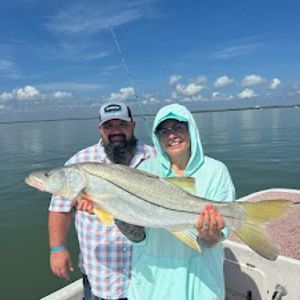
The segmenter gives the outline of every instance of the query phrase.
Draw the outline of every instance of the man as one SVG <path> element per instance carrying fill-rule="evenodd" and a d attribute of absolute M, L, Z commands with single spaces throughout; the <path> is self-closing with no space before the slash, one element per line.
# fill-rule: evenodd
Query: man
<path fill-rule="evenodd" d="M 132 246 L 117 226 L 108 227 L 102 224 L 96 216 L 80 210 L 76 210 L 75 217 L 75 225 L 78 237 L 80 249 L 79 264 L 83 277 L 85 300 L 108 299 L 126 299 L 131 267 Z M 134 136 L 135 123 L 132 116 L 130 108 L 125 104 L 120 102 L 111 102 L 101 106 L 99 113 L 99 131 L 102 137 L 98 143 L 82 150 L 77 153 L 67 161 L 66 165 L 87 161 L 124 164 L 135 168 L 142 162 L 155 154 L 153 148 L 147 145 L 140 144 Z M 59 277 L 69 279 L 69 273 L 73 268 L 69 253 L 65 245 L 72 217 L 72 209 L 76 204 L 76 199 L 64 199 L 59 196 L 52 196 L 49 210 L 50 267 L 53 273 Z"/>

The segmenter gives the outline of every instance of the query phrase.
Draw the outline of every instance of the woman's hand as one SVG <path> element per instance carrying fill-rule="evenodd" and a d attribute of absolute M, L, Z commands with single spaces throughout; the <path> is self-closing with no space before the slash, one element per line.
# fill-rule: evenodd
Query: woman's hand
<path fill-rule="evenodd" d="M 195 225 L 196 230 L 197 229 L 199 237 L 204 243 L 207 247 L 211 247 L 217 243 L 218 242 L 219 242 L 222 236 L 222 232 L 221 231 L 225 226 L 224 220 L 220 214 L 217 210 L 215 210 L 214 206 L 209 204 L 204 209 L 200 215 Z"/>
<path fill-rule="evenodd" d="M 77 209 L 80 210 L 87 212 L 91 214 L 94 214 L 94 207 L 93 203 L 89 197 L 90 196 L 86 193 L 84 193 L 80 199 L 80 200 L 77 201 Z"/>

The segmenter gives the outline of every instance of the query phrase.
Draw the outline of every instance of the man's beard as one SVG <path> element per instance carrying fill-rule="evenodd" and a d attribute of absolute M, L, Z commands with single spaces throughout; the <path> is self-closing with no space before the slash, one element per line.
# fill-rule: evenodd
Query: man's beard
<path fill-rule="evenodd" d="M 105 152 L 110 161 L 117 164 L 124 164 L 128 165 L 129 164 L 132 157 L 134 156 L 136 148 L 137 143 L 137 139 L 133 136 L 128 140 L 126 140 L 126 136 L 122 134 L 118 134 L 120 135 L 110 135 L 108 136 L 109 142 L 104 144 L 103 144 Z M 117 143 L 113 142 L 114 137 L 116 137 L 121 138 L 121 142 Z"/>

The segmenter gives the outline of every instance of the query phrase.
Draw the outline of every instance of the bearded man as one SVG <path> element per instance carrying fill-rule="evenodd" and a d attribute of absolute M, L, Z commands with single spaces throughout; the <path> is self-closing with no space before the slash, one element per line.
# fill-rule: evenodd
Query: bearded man
<path fill-rule="evenodd" d="M 50 266 L 52 271 L 56 276 L 67 279 L 69 278 L 69 271 L 73 271 L 73 265 L 66 244 L 67 237 L 72 219 L 72 212 L 75 211 L 75 226 L 80 247 L 79 264 L 82 274 L 85 300 L 116 299 L 126 299 L 130 277 L 132 248 L 126 237 L 121 233 L 122 227 L 114 225 L 109 227 L 101 223 L 95 215 L 81 210 L 73 209 L 77 204 L 77 199 L 68 199 L 53 195 L 51 199 L 49 210 L 49 222 Z M 100 141 L 96 144 L 78 152 L 67 161 L 65 165 L 84 162 L 114 163 L 128 165 L 135 168 L 143 161 L 155 155 L 153 148 L 147 145 L 139 143 L 134 135 L 135 123 L 129 106 L 122 102 L 110 102 L 101 106 L 99 113 L 99 130 L 101 137 Z"/>

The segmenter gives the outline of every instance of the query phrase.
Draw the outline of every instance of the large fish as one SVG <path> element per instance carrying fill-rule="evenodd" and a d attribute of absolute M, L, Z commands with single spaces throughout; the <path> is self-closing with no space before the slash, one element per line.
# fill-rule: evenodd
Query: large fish
<path fill-rule="evenodd" d="M 178 238 L 194 249 L 201 251 L 194 225 L 200 213 L 208 203 L 213 204 L 223 217 L 226 225 L 233 231 L 251 248 L 266 259 L 275 260 L 279 254 L 277 249 L 261 230 L 261 224 L 284 215 L 294 203 L 284 199 L 277 199 L 257 202 L 241 201 L 227 202 L 213 201 L 195 196 L 193 189 L 193 179 L 181 177 L 161 178 L 145 172 L 122 165 L 95 163 L 88 162 L 76 164 L 49 171 L 39 171 L 31 173 L 25 180 L 27 184 L 40 190 L 68 198 L 75 198 L 80 199 L 83 193 L 87 193 L 95 205 L 95 213 L 105 225 L 112 225 L 116 219 L 127 223 L 145 227 L 164 228 L 170 231 Z M 300 200 L 300 191 L 294 190 L 298 194 Z"/>

